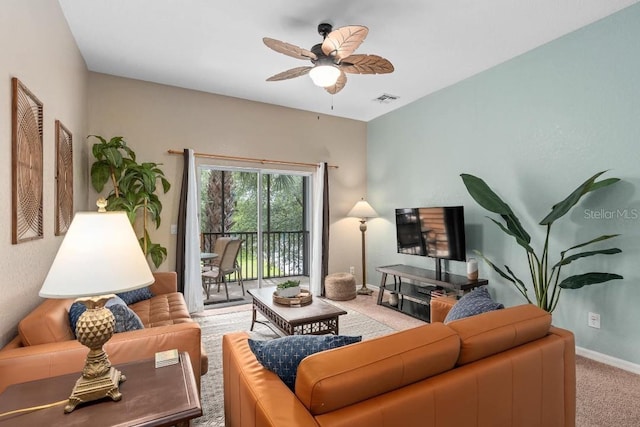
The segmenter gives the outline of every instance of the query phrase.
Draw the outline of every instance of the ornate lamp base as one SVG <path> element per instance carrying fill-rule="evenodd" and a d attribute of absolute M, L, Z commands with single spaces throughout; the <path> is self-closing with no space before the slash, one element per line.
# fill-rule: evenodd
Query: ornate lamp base
<path fill-rule="evenodd" d="M 98 296 L 76 299 L 87 307 L 86 311 L 79 318 L 76 327 L 76 335 L 79 342 L 89 348 L 89 352 L 87 356 L 81 377 L 77 380 L 64 411 L 66 413 L 72 412 L 79 404 L 108 397 L 115 401 L 119 401 L 123 397 L 118 388 L 120 383 L 127 379 L 118 369 L 112 367 L 103 346 L 113 335 L 115 323 L 114 317 L 110 310 L 104 307 L 105 302 L 115 295 Z"/>
<path fill-rule="evenodd" d="M 123 397 L 119 390 L 119 383 L 123 382 L 127 379 L 120 371 L 113 367 L 110 367 L 109 371 L 100 377 L 88 379 L 82 376 L 77 380 L 68 402 L 64 409 L 65 414 L 73 411 L 77 405 L 91 401 L 109 397 L 114 401 L 118 401 Z"/>
<path fill-rule="evenodd" d="M 373 290 L 367 288 L 363 283 L 362 287 L 357 290 L 357 294 L 364 295 L 371 295 L 373 292 Z"/>

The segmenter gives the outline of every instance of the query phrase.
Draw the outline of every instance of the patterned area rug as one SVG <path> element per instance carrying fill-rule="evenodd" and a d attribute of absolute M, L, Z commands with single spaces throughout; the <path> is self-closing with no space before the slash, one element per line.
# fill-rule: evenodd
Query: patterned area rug
<path fill-rule="evenodd" d="M 202 377 L 202 396 L 203 416 L 192 421 L 192 425 L 196 426 L 219 427 L 224 427 L 224 423 L 221 345 L 223 334 L 239 331 L 248 331 L 251 324 L 252 311 L 248 310 L 223 314 L 211 315 L 204 317 L 195 317 L 202 327 L 202 339 L 209 358 L 209 372 Z M 341 335 L 362 335 L 364 340 L 394 332 L 392 328 L 367 316 L 356 311 L 341 306 L 348 314 L 339 317 L 339 327 Z M 267 326 L 256 324 L 254 331 L 249 333 L 253 339 L 269 340 L 277 337 Z"/>

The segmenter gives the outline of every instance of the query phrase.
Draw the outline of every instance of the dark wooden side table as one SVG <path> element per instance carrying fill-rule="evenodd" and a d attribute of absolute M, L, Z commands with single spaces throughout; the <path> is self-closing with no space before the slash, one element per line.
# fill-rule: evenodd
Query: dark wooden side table
<path fill-rule="evenodd" d="M 188 353 L 182 352 L 179 364 L 156 368 L 153 359 L 117 365 L 126 377 L 126 381 L 120 384 L 122 399 L 116 403 L 108 399 L 82 404 L 69 414 L 64 414 L 64 404 L 45 409 L 0 418 L 0 426 L 119 426 L 156 426 L 189 425 L 189 420 L 203 415 L 197 388 Z M 56 402 L 68 398 L 79 373 L 38 380 L 9 386 L 0 396 L 0 413 Z"/>

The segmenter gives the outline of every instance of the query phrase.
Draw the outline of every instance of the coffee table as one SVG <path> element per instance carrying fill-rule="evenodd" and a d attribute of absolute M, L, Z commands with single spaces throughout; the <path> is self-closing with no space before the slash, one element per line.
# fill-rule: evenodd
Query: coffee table
<path fill-rule="evenodd" d="M 256 323 L 264 324 L 277 333 L 281 332 L 287 335 L 304 335 L 339 334 L 339 316 L 348 313 L 314 296 L 311 304 L 299 306 L 287 306 L 274 303 L 272 297 L 277 287 L 266 287 L 257 289 L 251 289 L 247 291 L 251 296 L 253 301 L 253 310 L 251 331 Z M 257 312 L 265 317 L 268 321 L 257 320 Z"/>

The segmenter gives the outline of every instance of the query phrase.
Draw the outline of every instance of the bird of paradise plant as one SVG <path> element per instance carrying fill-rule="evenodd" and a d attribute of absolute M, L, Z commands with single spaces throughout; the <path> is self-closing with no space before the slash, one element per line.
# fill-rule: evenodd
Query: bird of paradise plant
<path fill-rule="evenodd" d="M 561 251 L 559 260 L 553 265 L 549 259 L 549 239 L 552 225 L 574 207 L 584 195 L 619 182 L 619 178 L 611 178 L 595 181 L 606 171 L 602 171 L 589 178 L 562 201 L 553 205 L 551 212 L 538 223 L 547 229 L 542 253 L 538 255 L 531 245 L 531 237 L 512 210 L 481 178 L 467 174 L 461 174 L 462 179 L 470 195 L 481 207 L 500 216 L 503 222 L 489 217 L 501 230 L 514 239 L 525 250 L 536 304 L 541 308 L 551 313 L 556 308 L 562 289 L 577 289 L 587 285 L 607 282 L 616 279 L 623 279 L 619 274 L 595 272 L 573 275 L 560 280 L 562 268 L 579 259 L 597 255 L 611 255 L 623 252 L 618 248 L 599 249 L 579 252 L 568 255 L 568 253 L 592 244 L 611 239 L 619 234 L 599 236 Z M 513 284 L 529 303 L 533 303 L 528 293 L 529 289 L 523 281 L 517 277 L 509 266 L 505 265 L 503 270 L 479 251 L 474 251 L 502 277 Z"/>

